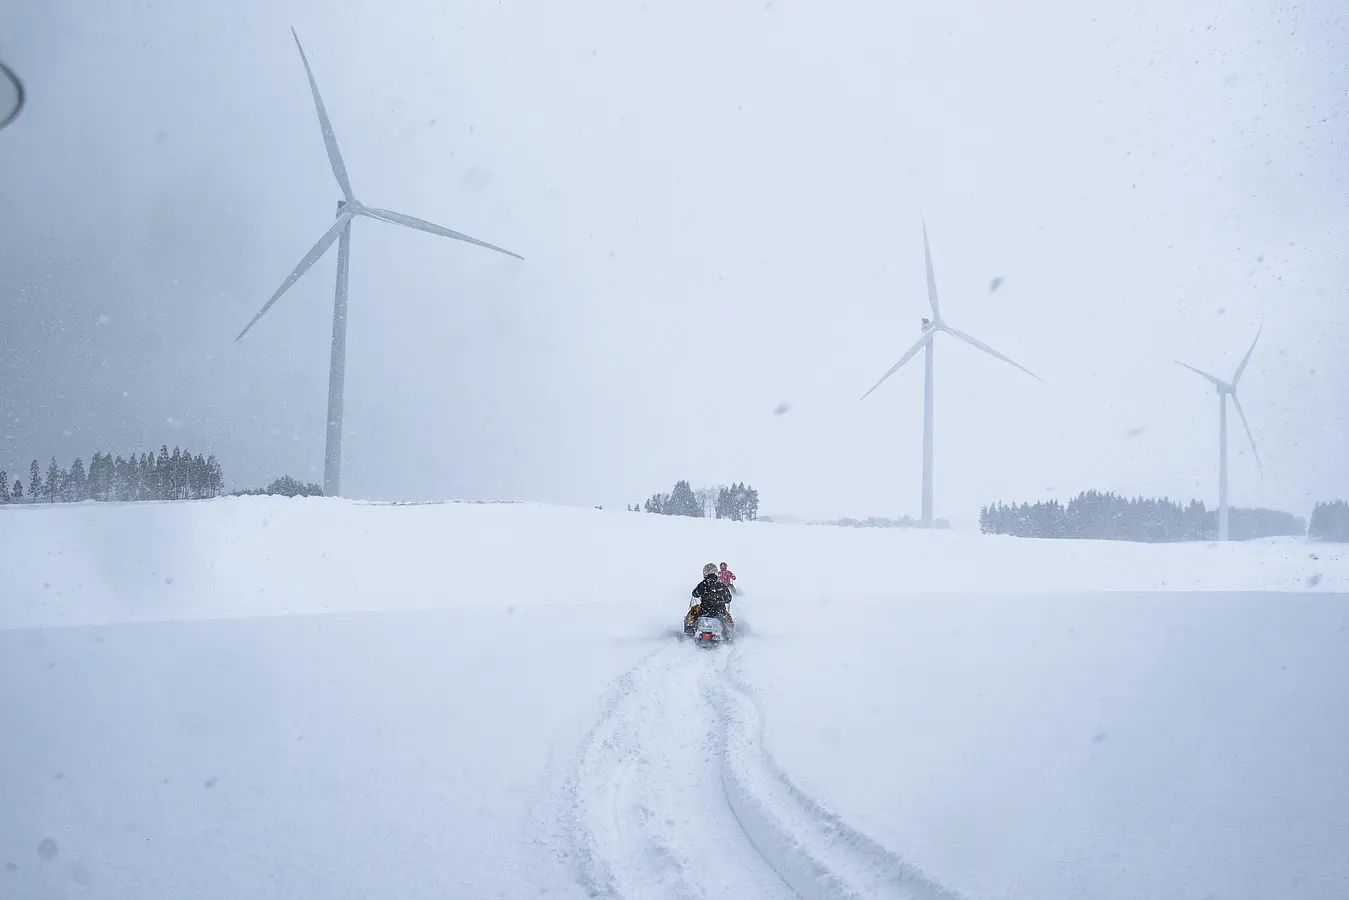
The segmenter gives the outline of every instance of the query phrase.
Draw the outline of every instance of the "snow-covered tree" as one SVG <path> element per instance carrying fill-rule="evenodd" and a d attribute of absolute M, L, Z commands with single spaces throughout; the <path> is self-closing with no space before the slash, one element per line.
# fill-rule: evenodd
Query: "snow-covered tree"
<path fill-rule="evenodd" d="M 676 484 L 670 496 L 670 505 L 669 514 L 691 517 L 703 517 L 703 508 L 687 480 L 680 480 Z"/>
<path fill-rule="evenodd" d="M 63 479 L 63 497 L 66 502 L 79 502 L 87 498 L 87 474 L 82 460 L 78 457 L 73 463 L 69 472 Z"/>
<path fill-rule="evenodd" d="M 58 466 L 55 457 L 51 457 L 47 472 L 44 489 L 46 498 L 48 502 L 57 502 L 60 492 L 63 471 Z"/>

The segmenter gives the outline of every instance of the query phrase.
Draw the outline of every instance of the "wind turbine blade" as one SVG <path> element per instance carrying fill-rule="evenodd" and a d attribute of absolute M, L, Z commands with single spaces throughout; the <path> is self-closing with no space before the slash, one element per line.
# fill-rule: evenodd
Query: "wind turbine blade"
<path fill-rule="evenodd" d="M 363 214 L 379 220 L 404 226 L 429 233 L 473 244 L 523 260 L 522 256 L 512 252 L 469 236 L 420 219 L 384 209 L 365 207 L 359 211 Z"/>
<path fill-rule="evenodd" d="M 310 86 L 317 112 L 325 145 L 333 172 L 346 200 L 353 201 L 354 196 L 347 172 L 340 153 L 333 128 L 320 95 L 316 81 L 294 28 L 292 28 L 292 33 L 300 53 Z"/>
<path fill-rule="evenodd" d="M 1220 389 L 1229 387 L 1227 384 L 1217 377 L 1196 368 L 1188 364 L 1175 360 L 1177 364 L 1198 374 L 1211 382 Z"/>
<path fill-rule="evenodd" d="M 287 277 L 282 284 L 236 338 L 236 341 L 242 338 L 253 326 L 292 285 L 312 266 L 335 241 L 343 228 L 351 221 L 351 215 L 344 212 L 336 220 Z"/>
<path fill-rule="evenodd" d="M 1044 381 L 1028 369 L 970 335 L 944 324 L 944 329 L 954 336 L 1024 372 L 1039 381 Z"/>
<path fill-rule="evenodd" d="M 934 273 L 925 221 L 923 221 L 922 225 L 928 298 L 932 309 L 934 322 L 941 322 L 937 292 Z"/>
<path fill-rule="evenodd" d="M 0 81 L 7 83 L 9 88 L 0 91 L 0 128 L 6 127 L 18 116 L 25 103 L 25 93 L 23 83 L 13 71 L 0 62 Z"/>
<path fill-rule="evenodd" d="M 1236 393 L 1231 394 L 1233 403 L 1240 418 L 1250 441 L 1254 456 L 1263 482 L 1263 469 L 1254 440 L 1251 430 L 1245 416 Z"/>
<path fill-rule="evenodd" d="M 935 329 L 925 333 L 878 381 L 859 399 L 863 400 L 873 392 L 883 383 L 911 359 L 932 340 Z"/>
<path fill-rule="evenodd" d="M 1259 338 L 1263 325 L 1258 328 L 1255 339 L 1240 363 L 1232 380 L 1232 386 L 1235 388 L 1251 357 Z"/>

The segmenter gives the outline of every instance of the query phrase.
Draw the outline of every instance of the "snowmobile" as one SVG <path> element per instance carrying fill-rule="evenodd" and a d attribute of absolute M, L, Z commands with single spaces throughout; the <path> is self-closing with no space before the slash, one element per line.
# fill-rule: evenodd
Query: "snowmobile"
<path fill-rule="evenodd" d="M 734 626 L 724 619 L 715 615 L 699 614 L 691 625 L 686 624 L 684 631 L 686 636 L 692 638 L 697 646 L 705 648 L 713 647 L 732 640 L 734 636 Z"/>
<path fill-rule="evenodd" d="M 696 645 L 703 648 L 710 648 L 730 640 L 732 631 L 718 616 L 699 616 L 694 624 L 691 635 Z"/>

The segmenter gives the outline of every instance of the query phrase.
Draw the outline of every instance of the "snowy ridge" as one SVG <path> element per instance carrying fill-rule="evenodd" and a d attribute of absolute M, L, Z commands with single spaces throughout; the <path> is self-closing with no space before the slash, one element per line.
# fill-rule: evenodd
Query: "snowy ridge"
<path fill-rule="evenodd" d="M 233 497 L 215 500 L 154 503 L 11 504 L 0 507 L 0 546 L 6 549 L 5 591 L 0 594 L 0 629 L 407 609 L 588 605 L 610 599 L 596 592 L 596 571 L 665 618 L 668 604 L 682 602 L 704 561 L 726 559 L 756 595 L 800 603 L 842 598 L 858 603 L 994 592 L 998 596 L 1109 591 L 1195 590 L 1324 592 L 1349 590 L 1349 550 L 1292 539 L 1227 544 L 1137 545 L 1120 542 L 1026 540 L 947 531 L 918 532 L 744 523 L 524 504 L 443 503 L 382 505 L 327 498 Z M 456 571 L 458 590 L 451 594 L 444 587 L 445 571 Z"/>
<path fill-rule="evenodd" d="M 848 898 L 893 898 L 905 900 L 964 900 L 960 895 L 940 885 L 916 867 L 851 826 L 806 793 L 778 766 L 763 744 L 763 714 L 751 687 L 740 680 L 736 659 L 732 655 L 714 689 L 723 718 L 723 779 L 726 796 L 741 826 L 765 860 L 803 900 L 844 900 Z"/>

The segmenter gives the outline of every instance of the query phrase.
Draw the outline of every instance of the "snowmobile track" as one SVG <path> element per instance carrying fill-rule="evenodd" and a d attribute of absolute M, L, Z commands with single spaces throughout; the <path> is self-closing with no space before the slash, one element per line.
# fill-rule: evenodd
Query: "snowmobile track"
<path fill-rule="evenodd" d="M 842 900 L 846 898 L 891 898 L 895 900 L 963 900 L 962 896 L 936 882 L 925 873 L 852 826 L 805 792 L 780 768 L 763 745 L 764 717 L 753 691 L 740 677 L 737 657 L 731 655 L 713 689 L 722 717 L 723 783 L 726 797 L 741 827 L 764 859 L 802 900 Z"/>
<path fill-rule="evenodd" d="M 717 655 L 698 652 L 689 646 L 674 644 L 647 657 L 619 679 L 598 721 L 584 739 L 567 782 L 566 803 L 569 808 L 571 855 L 581 884 L 592 897 L 710 900 L 717 898 L 788 898 L 793 894 L 760 859 L 736 823 L 721 786 L 717 712 L 709 698 L 709 680 L 717 676 Z"/>
<path fill-rule="evenodd" d="M 698 900 L 717 898 L 797 898 L 820 900 L 867 897 L 912 900 L 962 900 L 908 863 L 850 826 L 806 794 L 776 764 L 763 746 L 763 715 L 751 688 L 741 680 L 734 646 L 710 654 L 681 644 L 656 650 L 619 678 L 600 716 L 580 746 L 565 783 L 569 852 L 581 884 L 592 897 Z"/>

